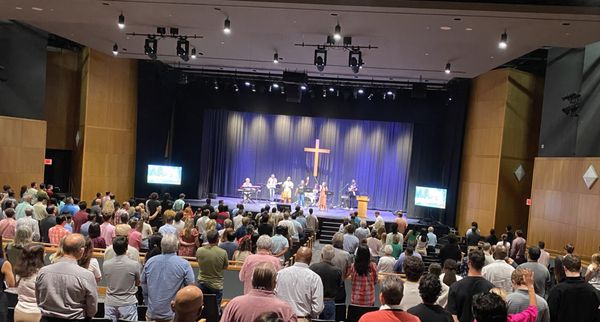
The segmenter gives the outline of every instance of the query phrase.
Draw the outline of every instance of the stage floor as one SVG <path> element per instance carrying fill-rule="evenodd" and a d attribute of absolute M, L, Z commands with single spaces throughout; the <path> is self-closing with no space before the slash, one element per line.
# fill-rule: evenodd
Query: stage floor
<path fill-rule="evenodd" d="M 318 207 L 310 207 L 314 209 L 314 214 L 319 218 L 343 219 L 349 216 L 350 210 L 341 208 L 334 208 L 324 212 L 319 210 Z M 253 212 L 259 212 L 266 204 L 270 204 L 271 208 L 277 204 L 290 205 L 293 211 L 296 205 L 295 203 L 290 204 L 270 202 L 263 200 L 256 200 L 255 203 L 250 203 L 244 204 L 245 210 Z M 214 206 L 218 203 L 218 200 L 223 200 L 230 210 L 234 209 L 241 201 L 241 198 L 219 197 L 213 200 L 211 204 Z M 380 213 L 385 222 L 393 222 L 396 217 L 391 211 L 380 211 Z M 190 203 L 192 207 L 196 208 L 205 204 L 205 200 L 191 199 L 186 199 L 186 201 Z M 367 221 L 371 222 L 375 220 L 375 211 L 377 210 L 368 209 L 367 214 Z M 415 224 L 420 221 L 417 219 L 406 218 L 409 224 Z M 304 210 L 307 215 L 308 206 Z"/>

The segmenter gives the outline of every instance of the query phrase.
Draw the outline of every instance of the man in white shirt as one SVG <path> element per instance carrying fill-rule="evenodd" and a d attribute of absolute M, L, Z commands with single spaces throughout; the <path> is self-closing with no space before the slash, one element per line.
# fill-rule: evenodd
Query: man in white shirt
<path fill-rule="evenodd" d="M 317 318 L 324 308 L 323 297 L 323 285 L 320 276 L 311 270 L 309 266 L 312 256 L 312 249 L 305 247 L 301 247 L 296 254 L 296 262 L 293 266 L 285 268 L 278 272 L 277 278 L 276 295 L 282 300 L 290 304 L 299 321 L 308 321 L 314 318 Z"/>
<path fill-rule="evenodd" d="M 284 226 L 288 228 L 288 235 L 291 239 L 296 240 L 298 240 L 298 233 L 296 230 L 294 223 L 290 220 L 290 216 L 289 212 L 286 211 L 283 215 L 284 220 L 280 221 L 277 226 Z"/>
<path fill-rule="evenodd" d="M 512 285 L 511 276 L 514 270 L 514 267 L 506 262 L 505 260 L 507 256 L 507 249 L 503 246 L 497 246 L 494 253 L 494 262 L 488 265 L 484 266 L 481 272 L 483 277 L 490 282 L 496 287 L 500 288 L 504 290 L 508 293 L 512 292 Z"/>
<path fill-rule="evenodd" d="M 373 225 L 371 225 L 371 228 L 376 231 L 377 231 L 381 228 L 385 228 L 385 223 L 379 211 L 375 211 L 375 221 Z"/>
<path fill-rule="evenodd" d="M 419 258 L 414 256 L 410 256 L 405 259 L 403 265 L 403 270 L 406 275 L 406 280 L 404 283 L 403 297 L 400 303 L 400 308 L 405 311 L 417 305 L 422 303 L 422 299 L 420 295 L 419 288 L 419 279 L 423 274 L 424 270 L 424 266 L 423 261 Z"/>
<path fill-rule="evenodd" d="M 21 218 L 16 221 L 16 230 L 19 230 L 20 227 L 25 226 L 30 228 L 32 232 L 32 240 L 37 242 L 40 241 L 40 235 L 39 224 L 37 220 L 33 218 L 33 208 L 29 208 L 25 210 L 25 217 Z"/>

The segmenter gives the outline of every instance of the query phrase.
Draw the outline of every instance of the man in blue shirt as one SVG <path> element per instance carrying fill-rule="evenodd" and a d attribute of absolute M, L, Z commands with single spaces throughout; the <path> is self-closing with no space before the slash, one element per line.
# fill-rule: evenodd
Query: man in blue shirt
<path fill-rule="evenodd" d="M 414 252 L 414 248 L 412 246 L 408 246 L 405 251 L 399 257 L 394 266 L 394 272 L 397 273 L 403 273 L 403 264 L 405 260 L 406 257 L 413 256 L 417 257 L 422 260 L 421 256 L 418 252 Z"/>
<path fill-rule="evenodd" d="M 71 217 L 75 215 L 74 214 L 80 210 L 78 206 L 74 205 L 74 202 L 72 197 L 67 197 L 65 201 L 65 205 L 60 208 L 60 212 L 61 214 L 67 212 L 68 212 Z"/>
<path fill-rule="evenodd" d="M 182 287 L 194 284 L 194 274 L 190 263 L 176 254 L 178 247 L 178 237 L 173 234 L 168 234 L 163 237 L 161 242 L 162 254 L 150 258 L 146 263 L 143 269 L 141 277 L 141 282 L 143 287 L 145 300 L 148 305 L 147 316 L 149 319 L 157 321 L 172 320 L 175 315 L 171 308 L 171 301 L 175 299 L 176 294 Z"/>
<path fill-rule="evenodd" d="M 160 227 L 158 231 L 160 234 L 164 236 L 168 234 L 172 234 L 177 235 L 177 229 L 173 224 L 173 220 L 174 218 L 169 216 L 167 219 L 166 224 Z"/>

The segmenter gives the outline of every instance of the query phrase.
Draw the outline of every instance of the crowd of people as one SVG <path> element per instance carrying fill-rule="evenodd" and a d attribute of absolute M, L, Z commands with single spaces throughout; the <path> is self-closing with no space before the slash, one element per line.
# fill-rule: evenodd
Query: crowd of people
<path fill-rule="evenodd" d="M 0 237 L 11 240 L 0 258 L 1 274 L 5 287 L 16 288 L 18 299 L 14 317 L 15 321 L 59 321 L 88 319 L 96 315 L 98 297 L 97 284 L 101 279 L 106 282 L 105 317 L 114 320 L 192 321 L 202 313 L 202 297 L 214 296 L 219 309 L 225 285 L 224 272 L 232 262 L 241 265 L 239 280 L 244 286 L 244 294 L 232 299 L 221 313 L 221 321 L 309 321 L 316 318 L 336 320 L 336 303 L 373 307 L 379 298 L 380 309 L 363 315 L 359 321 L 491 321 L 600 321 L 600 254 L 593 254 L 591 264 L 584 271 L 572 245 L 565 246 L 565 255 L 551 260 L 543 245 L 527 247 L 523 232 L 509 227 L 498 239 L 493 229 L 488 236 L 482 236 L 475 221 L 464 237 L 466 248 L 461 248 L 459 237 L 452 233 L 444 237 L 448 242 L 440 246 L 434 228 L 410 230 L 402 212 L 388 228 L 378 212 L 372 226 L 352 212 L 328 245 L 323 246 L 318 259 L 313 258 L 313 249 L 305 247 L 293 247 L 318 232 L 319 223 L 311 208 L 305 216 L 303 209 L 297 208 L 292 212 L 266 206 L 257 213 L 246 212 L 241 204 L 231 210 L 221 201 L 214 207 L 210 199 L 194 212 L 182 193 L 176 200 L 153 193 L 145 202 L 136 204 L 134 200 L 119 202 L 111 192 L 100 194 L 89 203 L 69 197 L 55 196 L 50 187 L 32 184 L 22 189 L 19 197 L 6 185 L 0 201 Z M 44 247 L 34 241 L 56 244 L 58 251 L 50 256 L 51 265 L 44 265 Z M 6 321 L 7 307 L 4 287 L 0 292 L 0 321 Z M 138 316 L 138 286 L 147 309 L 146 316 Z M 94 255 L 94 249 L 104 249 L 102 268 Z M 195 257 L 199 267 L 197 277 L 187 257 Z M 287 259 L 296 248 L 294 264 L 288 265 Z M 423 258 L 435 258 L 439 263 L 424 263 Z M 346 280 L 350 286 L 350 300 L 346 299 Z M 139 252 L 146 252 L 142 260 Z"/>

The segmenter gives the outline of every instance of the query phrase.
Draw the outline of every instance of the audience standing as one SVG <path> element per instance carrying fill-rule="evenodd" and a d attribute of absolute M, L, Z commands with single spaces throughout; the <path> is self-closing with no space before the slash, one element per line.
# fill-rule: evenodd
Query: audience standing
<path fill-rule="evenodd" d="M 254 269 L 257 265 L 263 263 L 270 262 L 277 272 L 281 269 L 281 265 L 280 260 L 276 257 L 272 256 L 271 250 L 272 246 L 271 237 L 264 235 L 260 236 L 257 242 L 257 250 L 256 254 L 249 255 L 245 260 L 239 273 L 239 280 L 244 283 L 244 294 L 248 294 L 252 288 L 252 276 Z"/>
<path fill-rule="evenodd" d="M 549 271 L 545 265 L 538 263 L 541 253 L 540 247 L 532 246 L 527 251 L 528 257 L 528 261 L 518 266 L 519 268 L 523 268 L 528 269 L 534 273 L 534 278 L 536 294 L 540 296 L 545 298 L 546 294 L 549 289 L 551 285 L 551 277 Z"/>
<path fill-rule="evenodd" d="M 212 231 L 207 232 L 207 238 L 208 244 L 199 248 L 196 252 L 196 257 L 199 268 L 199 273 L 197 286 L 202 290 L 203 294 L 214 294 L 217 302 L 217 306 L 220 307 L 221 300 L 223 295 L 224 279 L 223 271 L 228 268 L 228 260 L 226 251 L 218 247 L 219 236 L 217 231 L 212 230 Z"/>
<path fill-rule="evenodd" d="M 391 245 L 385 245 L 384 250 L 384 256 L 380 257 L 378 261 L 377 268 L 378 273 L 393 273 L 394 271 L 394 266 L 396 262 L 396 260 L 392 255 L 393 249 Z"/>
<path fill-rule="evenodd" d="M 527 274 L 527 269 L 520 266 L 514 270 L 511 277 L 512 279 L 513 288 L 514 292 L 508 294 L 507 298 L 508 314 L 515 314 L 526 310 L 530 304 L 529 291 L 525 278 Z M 550 322 L 550 316 L 548 304 L 544 298 L 538 294 L 536 294 L 536 304 L 538 312 L 535 322 Z M 535 283 L 535 278 L 537 273 L 533 270 L 534 285 Z"/>
<path fill-rule="evenodd" d="M 36 301 L 36 281 L 39 271 L 44 265 L 44 246 L 40 245 L 29 244 L 24 247 L 20 259 L 20 265 L 14 267 L 15 273 L 15 277 L 17 288 L 18 301 L 15 307 L 14 322 L 29 322 L 40 321 L 41 317 L 41 312 Z"/>
<path fill-rule="evenodd" d="M 65 320 L 79 320 L 90 319 L 95 316 L 97 309 L 97 302 L 98 298 L 96 282 L 93 273 L 77 264 L 78 260 L 83 256 L 85 248 L 85 238 L 79 234 L 71 234 L 64 238 L 61 258 L 56 263 L 40 268 L 35 287 L 37 302 L 43 317 L 56 321 Z"/>
<path fill-rule="evenodd" d="M 473 296 L 480 293 L 486 293 L 495 286 L 494 285 L 481 276 L 481 271 L 484 265 L 485 259 L 483 252 L 480 250 L 472 250 L 468 255 L 468 276 L 452 284 L 449 291 L 447 309 L 453 316 L 456 321 L 465 322 L 473 322 L 473 314 L 471 309 Z"/>
<path fill-rule="evenodd" d="M 585 280 L 593 286 L 599 291 L 600 291 L 600 253 L 596 253 L 591 256 L 591 263 L 587 268 L 585 276 Z"/>
<path fill-rule="evenodd" d="M 176 293 L 183 287 L 194 283 L 194 274 L 190 264 L 188 261 L 176 255 L 178 248 L 178 237 L 172 234 L 162 237 L 161 244 L 162 254 L 154 256 L 146 261 L 141 276 L 141 281 L 147 296 L 147 318 L 160 321 L 169 320 L 173 319 L 174 313 L 170 304 L 175 297 Z"/>
<path fill-rule="evenodd" d="M 406 281 L 404 282 L 403 295 L 402 300 L 400 304 L 400 308 L 406 311 L 407 310 L 422 303 L 422 301 L 419 290 L 419 280 L 423 274 L 424 270 L 424 265 L 421 259 L 413 256 L 411 256 L 406 258 L 403 264 L 404 272 L 406 276 Z"/>
<path fill-rule="evenodd" d="M 517 264 L 521 264 L 525 262 L 526 262 L 525 254 L 527 246 L 526 245 L 526 241 L 523 237 L 523 233 L 521 230 L 517 230 L 515 233 L 517 237 L 512 241 L 512 244 L 510 250 L 510 257 L 514 259 Z"/>
<path fill-rule="evenodd" d="M 312 249 L 305 247 L 301 247 L 296 254 L 296 261 L 294 265 L 283 269 L 277 273 L 277 280 L 276 293 L 279 298 L 287 302 L 291 306 L 299 321 L 309 321 L 314 318 L 317 318 L 324 308 L 323 297 L 323 284 L 320 276 L 309 268 L 312 256 Z"/>
<path fill-rule="evenodd" d="M 40 230 L 38 221 L 33 218 L 33 211 L 32 209 L 29 209 L 25 210 L 25 216 L 16 220 L 16 230 L 17 230 L 21 227 L 29 227 L 32 233 L 32 240 L 35 241 L 40 241 Z"/>
<path fill-rule="evenodd" d="M 384 278 L 381 284 L 381 291 L 379 297 L 382 305 L 380 310 L 367 313 L 360 317 L 359 322 L 375 322 L 390 321 L 413 322 L 418 322 L 421 320 L 416 316 L 404 311 L 399 307 L 403 297 L 403 283 L 399 276 L 391 275 Z"/>
<path fill-rule="evenodd" d="M 481 272 L 484 278 L 493 284 L 494 286 L 502 289 L 508 293 L 512 292 L 512 286 L 511 277 L 514 270 L 514 267 L 506 262 L 505 260 L 507 256 L 507 250 L 502 246 L 497 246 L 494 252 L 494 262 L 488 265 L 484 266 Z"/>
<path fill-rule="evenodd" d="M 66 216 L 62 215 L 61 215 L 57 217 L 56 218 L 56 224 L 54 227 L 50 228 L 48 232 L 49 242 L 52 244 L 58 245 L 61 239 L 65 236 L 71 233 L 63 227 L 66 225 Z"/>
<path fill-rule="evenodd" d="M 4 291 L 6 287 L 10 288 L 15 286 L 15 279 L 12 266 L 10 262 L 4 259 L 3 252 L 0 246 L 0 321 L 7 321 L 8 307 L 8 302 L 7 297 Z M 0 236 L 0 245 L 2 245 L 2 239 Z"/>
<path fill-rule="evenodd" d="M 344 283 L 341 270 L 334 265 L 332 261 L 335 256 L 335 249 L 330 245 L 326 245 L 322 248 L 321 255 L 321 262 L 310 265 L 310 269 L 312 270 L 320 276 L 323 286 L 323 299 L 324 307 L 323 311 L 318 318 L 325 320 L 335 320 L 335 315 L 336 311 L 335 306 L 335 299 L 342 283 Z"/>
<path fill-rule="evenodd" d="M 425 274 L 420 278 L 418 288 L 419 294 L 423 302 L 407 310 L 407 312 L 416 316 L 423 322 L 453 322 L 452 315 L 441 306 L 436 304 L 442 290 L 442 284 L 438 276 L 431 274 Z"/>
<path fill-rule="evenodd" d="M 127 237 L 119 236 L 113 240 L 112 246 L 116 256 L 113 258 L 104 262 L 103 267 L 107 288 L 105 300 L 105 318 L 108 318 L 115 322 L 119 319 L 135 321 L 138 320 L 136 292 L 140 283 L 140 264 L 126 256 L 128 245 Z"/>
<path fill-rule="evenodd" d="M 173 322 L 195 322 L 199 320 L 203 309 L 203 293 L 199 288 L 193 285 L 189 285 L 179 290 L 176 294 L 174 301 L 171 302 L 171 307 L 174 312 Z"/>
<path fill-rule="evenodd" d="M 377 270 L 375 264 L 371 261 L 370 254 L 368 247 L 360 245 L 357 250 L 354 263 L 350 272 L 351 281 L 352 283 L 351 304 L 367 306 L 373 306 L 375 302 L 375 285 L 377 284 L 378 278 Z"/>
<path fill-rule="evenodd" d="M 7 217 L 1 220 L 0 221 L 0 236 L 5 239 L 13 239 L 15 235 L 16 229 L 15 211 L 13 208 L 7 208 L 9 209 L 4 210 L 4 215 Z"/>

